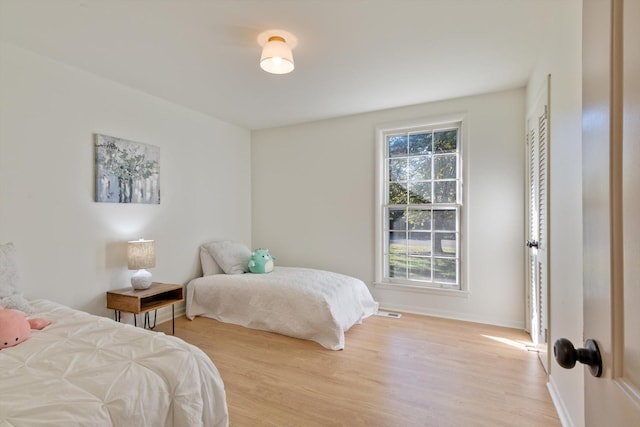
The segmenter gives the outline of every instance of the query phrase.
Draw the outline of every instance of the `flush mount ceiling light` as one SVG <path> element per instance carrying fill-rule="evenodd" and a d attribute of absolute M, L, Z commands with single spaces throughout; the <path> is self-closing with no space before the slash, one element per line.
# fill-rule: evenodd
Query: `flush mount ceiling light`
<path fill-rule="evenodd" d="M 274 74 L 285 74 L 293 71 L 295 67 L 292 53 L 292 49 L 297 45 L 297 38 L 292 34 L 283 30 L 269 30 L 258 35 L 258 42 L 263 48 L 260 60 L 260 66 L 265 71 Z"/>

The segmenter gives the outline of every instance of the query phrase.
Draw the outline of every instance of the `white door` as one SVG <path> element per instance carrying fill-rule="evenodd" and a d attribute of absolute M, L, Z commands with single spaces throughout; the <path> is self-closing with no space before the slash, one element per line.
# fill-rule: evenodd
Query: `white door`
<path fill-rule="evenodd" d="M 528 210 L 527 257 L 528 297 L 529 329 L 534 344 L 537 348 L 539 357 L 544 368 L 548 373 L 548 345 L 547 341 L 548 329 L 548 292 L 547 259 L 548 237 L 547 228 L 548 206 L 548 117 L 548 105 L 549 79 L 538 95 L 534 108 L 528 115 L 527 120 Z"/>
<path fill-rule="evenodd" d="M 601 378 L 594 377 L 585 368 L 585 418 L 587 426 L 640 426 L 640 132 L 640 3 L 636 0 L 583 0 L 583 191 L 584 339 L 593 339 L 600 347 L 603 369 Z"/>

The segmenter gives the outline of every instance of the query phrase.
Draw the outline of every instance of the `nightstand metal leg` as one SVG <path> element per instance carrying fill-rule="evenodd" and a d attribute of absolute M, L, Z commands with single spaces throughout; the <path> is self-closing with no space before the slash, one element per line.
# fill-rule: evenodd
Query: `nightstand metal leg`
<path fill-rule="evenodd" d="M 175 314 L 174 309 L 175 305 L 173 304 L 171 305 L 172 309 L 172 335 L 175 335 Z"/>
<path fill-rule="evenodd" d="M 151 325 L 149 312 L 145 312 L 144 317 L 144 328 L 147 329 L 153 330 L 156 326 L 157 316 L 157 310 L 154 310 L 154 320 L 153 325 Z"/>

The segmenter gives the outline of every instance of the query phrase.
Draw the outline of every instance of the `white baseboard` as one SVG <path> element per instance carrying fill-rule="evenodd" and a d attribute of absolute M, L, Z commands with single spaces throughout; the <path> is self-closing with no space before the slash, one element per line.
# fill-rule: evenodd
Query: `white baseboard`
<path fill-rule="evenodd" d="M 566 407 L 559 394 L 556 386 L 554 380 L 553 376 L 550 375 L 547 383 L 547 387 L 557 412 L 560 420 L 563 427 L 574 427 L 574 423 L 573 423 Z"/>
<path fill-rule="evenodd" d="M 502 321 L 496 321 L 495 319 L 472 316 L 454 312 L 450 312 L 442 310 L 426 309 L 421 307 L 407 306 L 400 304 L 381 303 L 381 309 L 392 311 L 396 311 L 415 314 L 465 321 L 469 322 L 487 324 L 523 330 L 525 326 L 524 321 L 510 321 L 506 322 Z"/>

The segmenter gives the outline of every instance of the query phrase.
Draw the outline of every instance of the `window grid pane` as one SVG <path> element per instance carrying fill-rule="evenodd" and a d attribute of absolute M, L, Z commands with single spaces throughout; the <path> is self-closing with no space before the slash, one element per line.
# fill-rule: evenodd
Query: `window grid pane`
<path fill-rule="evenodd" d="M 434 286 L 459 289 L 459 275 L 460 263 L 459 248 L 460 244 L 459 223 L 459 207 L 433 207 L 429 209 L 410 207 L 403 208 L 394 207 L 386 209 L 387 225 L 384 232 L 387 237 L 385 248 L 386 270 L 389 278 L 421 282 Z"/>
<path fill-rule="evenodd" d="M 459 124 L 446 128 L 397 133 L 386 136 L 385 210 L 384 235 L 384 273 L 386 278 L 428 286 L 450 289 L 460 289 L 459 277 L 460 265 L 460 217 L 461 199 L 459 141 Z"/>

